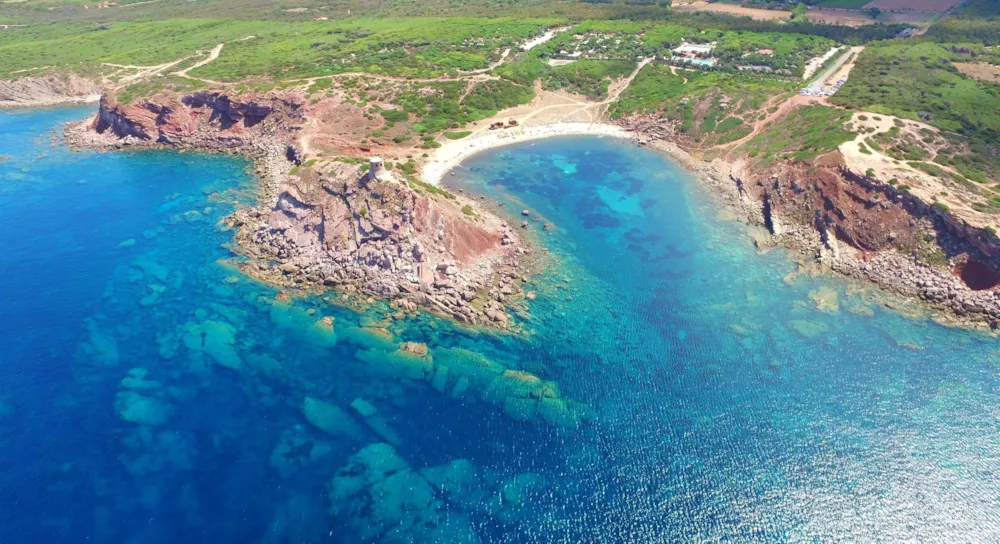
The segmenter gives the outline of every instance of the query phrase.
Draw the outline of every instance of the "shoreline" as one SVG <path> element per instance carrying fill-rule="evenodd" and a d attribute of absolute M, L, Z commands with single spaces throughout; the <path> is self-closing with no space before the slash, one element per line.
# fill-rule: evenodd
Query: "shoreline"
<path fill-rule="evenodd" d="M 752 174 L 742 160 L 704 159 L 693 156 L 674 141 L 608 123 L 551 123 L 534 126 L 488 131 L 481 129 L 465 138 L 448 142 L 433 152 L 420 169 L 421 178 L 430 185 L 440 186 L 445 176 L 467 158 L 482 152 L 513 144 L 559 136 L 609 136 L 633 141 L 667 157 L 695 177 L 699 186 L 717 200 L 723 208 L 735 213 L 734 220 L 751 225 L 766 225 L 764 205 L 743 191 L 744 180 Z M 774 233 L 766 240 L 751 240 L 761 251 L 778 244 L 804 259 L 813 260 L 841 276 L 863 281 L 907 300 L 913 300 L 938 315 L 936 321 L 944 325 L 983 330 L 995 326 L 987 313 L 979 313 L 977 304 L 972 312 L 954 310 L 937 300 L 928 300 L 896 278 L 881 277 L 851 255 L 841 255 L 815 232 L 789 224 L 786 232 Z M 168 143 L 136 141 L 132 138 L 107 138 L 91 134 L 83 120 L 72 124 L 67 134 L 85 147 L 121 148 L 126 147 L 187 149 L 241 154 L 250 159 L 261 183 L 257 206 L 272 206 L 276 203 L 283 172 L 278 163 L 284 163 L 283 151 L 271 137 L 247 136 L 236 141 L 205 134 Z M 893 268 L 902 266 L 913 276 L 933 273 L 930 267 L 917 270 L 916 263 L 896 263 Z"/>
<path fill-rule="evenodd" d="M 93 94 L 83 96 L 71 97 L 70 96 L 54 98 L 39 98 L 30 100 L 0 101 L 0 110 L 39 109 L 44 108 L 77 106 L 100 103 L 101 94 Z"/>
<path fill-rule="evenodd" d="M 529 127 L 518 127 L 493 131 L 482 131 L 458 140 L 449 141 L 434 151 L 421 170 L 421 178 L 430 185 L 440 186 L 442 180 L 447 173 L 460 165 L 467 158 L 484 151 L 524 142 L 561 136 L 586 136 L 613 137 L 627 139 L 635 139 L 636 135 L 616 125 L 604 123 L 554 123 Z"/>
<path fill-rule="evenodd" d="M 951 272 L 941 272 L 931 265 L 917 261 L 894 250 L 882 251 L 866 259 L 855 255 L 839 240 L 824 241 L 819 233 L 794 223 L 781 221 L 783 232 L 760 239 L 748 235 L 748 241 L 760 254 L 778 246 L 788 251 L 790 259 L 801 269 L 789 276 L 795 276 L 803 272 L 827 274 L 874 288 L 871 301 L 908 317 L 923 317 L 943 327 L 955 328 L 997 336 L 998 332 L 987 311 L 956 311 L 949 298 L 929 300 L 920 285 L 928 285 L 935 279 L 953 279 Z M 670 140 L 653 139 L 647 147 L 679 165 L 692 176 L 700 189 L 721 208 L 733 213 L 729 220 L 752 226 L 767 228 L 764 205 L 748 197 L 739 185 L 748 173 L 743 161 L 715 159 L 710 161 L 698 159 Z M 954 284 L 955 293 L 968 290 Z M 923 283 L 912 281 L 917 276 Z M 772 216 L 772 221 L 782 219 Z"/>

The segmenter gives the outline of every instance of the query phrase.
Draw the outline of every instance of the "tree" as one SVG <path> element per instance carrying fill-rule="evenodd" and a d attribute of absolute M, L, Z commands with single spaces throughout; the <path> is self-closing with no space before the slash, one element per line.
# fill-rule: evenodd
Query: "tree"
<path fill-rule="evenodd" d="M 807 12 L 808 9 L 805 3 L 800 2 L 795 7 L 792 12 L 791 18 L 795 19 L 803 17 Z"/>
<path fill-rule="evenodd" d="M 882 12 L 880 8 L 876 7 L 872 7 L 865 11 L 873 18 L 876 19 L 880 16 Z"/>

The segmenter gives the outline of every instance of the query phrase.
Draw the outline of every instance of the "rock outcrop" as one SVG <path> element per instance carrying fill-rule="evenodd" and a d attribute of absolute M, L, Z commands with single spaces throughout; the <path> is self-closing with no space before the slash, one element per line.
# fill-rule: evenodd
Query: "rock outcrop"
<path fill-rule="evenodd" d="M 518 236 L 505 222 L 479 209 L 477 204 L 441 190 L 427 190 L 387 173 L 373 176 L 354 163 L 311 160 L 305 165 L 297 138 L 305 122 L 304 97 L 289 91 L 235 97 L 218 92 L 197 92 L 179 97 L 166 93 L 127 104 L 119 103 L 113 95 L 104 96 L 93 122 L 68 129 L 70 141 L 85 146 L 169 147 L 242 153 L 254 159 L 262 179 L 258 206 L 238 211 L 228 221 L 237 231 L 237 249 L 254 259 L 244 265 L 245 273 L 276 284 L 314 289 L 338 288 L 392 299 L 405 312 L 421 307 L 466 323 L 510 327 L 505 305 L 520 294 L 520 283 L 525 273 L 517 259 L 528 252 L 518 245 Z"/>
<path fill-rule="evenodd" d="M 246 209 L 234 215 L 233 224 L 238 228 L 237 241 L 241 251 L 257 259 L 245 268 L 247 273 L 278 284 L 323 288 L 332 286 L 352 288 L 365 293 L 398 300 L 402 308 L 411 310 L 419 306 L 470 324 L 491 323 L 506 329 L 508 322 L 504 300 L 520 292 L 517 279 L 523 273 L 517 260 L 520 251 L 512 227 L 492 216 L 468 216 L 455 198 L 420 191 L 391 176 L 372 176 L 356 165 L 335 161 L 327 161 L 297 169 L 296 173 L 285 177 L 275 206 Z"/>
<path fill-rule="evenodd" d="M 72 74 L 64 76 L 55 75 L 24 77 L 14 80 L 0 80 L 0 107 L 35 107 L 66 103 L 73 103 L 93 101 L 101 94 L 101 89 L 96 83 Z"/>
<path fill-rule="evenodd" d="M 121 104 L 113 94 L 102 96 L 98 113 L 90 128 L 98 134 L 106 134 L 130 144 L 155 143 L 229 149 L 252 145 L 255 138 L 272 137 L 284 141 L 292 138 L 303 118 L 300 112 L 303 98 L 293 93 L 274 93 L 245 96 L 237 100 L 218 92 L 198 92 L 180 97 L 162 95 L 128 104 Z"/>
<path fill-rule="evenodd" d="M 709 163 L 694 159 L 676 146 L 691 143 L 675 123 L 667 122 L 655 115 L 638 115 L 618 121 L 625 127 L 639 134 L 654 147 L 666 151 L 700 176 L 722 203 L 737 211 L 747 222 L 767 228 L 772 237 L 754 240 L 760 249 L 779 244 L 816 259 L 827 268 L 855 278 L 870 281 L 887 290 L 924 301 L 942 311 L 939 320 L 970 326 L 1000 327 L 1000 237 L 990 229 L 971 225 L 941 206 L 922 200 L 912 192 L 847 169 L 839 152 L 829 153 L 807 162 L 789 161 L 756 164 L 736 151 Z"/>

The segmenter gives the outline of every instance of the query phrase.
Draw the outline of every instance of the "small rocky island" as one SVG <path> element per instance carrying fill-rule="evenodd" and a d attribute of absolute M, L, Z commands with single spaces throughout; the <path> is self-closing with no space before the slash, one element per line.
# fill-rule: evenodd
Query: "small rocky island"
<path fill-rule="evenodd" d="M 72 144 L 103 148 L 146 148 L 163 147 L 244 154 L 253 159 L 262 182 L 257 206 L 237 210 L 226 222 L 235 229 L 235 249 L 246 259 L 239 264 L 246 274 L 277 285 L 314 290 L 335 289 L 388 299 L 402 312 L 420 308 L 472 325 L 488 325 L 507 330 L 512 324 L 506 307 L 521 298 L 521 284 L 527 273 L 519 260 L 530 253 L 512 227 L 474 201 L 417 180 L 410 172 L 394 171 L 380 157 L 304 157 L 295 138 L 307 120 L 303 96 L 288 91 L 234 98 L 222 93 L 198 92 L 177 97 L 165 94 L 127 104 L 119 104 L 112 95 L 104 95 L 95 119 L 69 127 L 67 135 Z"/>

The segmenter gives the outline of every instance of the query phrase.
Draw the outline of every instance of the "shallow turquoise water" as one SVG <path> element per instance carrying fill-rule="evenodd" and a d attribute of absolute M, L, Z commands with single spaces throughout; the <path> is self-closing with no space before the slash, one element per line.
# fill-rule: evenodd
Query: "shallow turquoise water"
<path fill-rule="evenodd" d="M 359 313 L 315 297 L 275 303 L 276 290 L 249 281 L 227 266 L 229 234 L 216 223 L 253 196 L 253 182 L 240 159 L 189 154 L 71 152 L 50 142 L 60 123 L 87 115 L 83 108 L 0 114 L 0 180 L 0 272 L 6 281 L 0 297 L 0 501 L 0 541 L 19 542 L 598 542 L 831 542 L 1000 542 L 1000 394 L 995 340 L 887 312 L 844 283 L 826 277 L 782 281 L 795 267 L 779 250 L 760 256 L 683 173 L 658 155 L 612 140 L 564 137 L 472 157 L 451 179 L 467 191 L 506 201 L 513 222 L 526 207 L 555 228 L 531 227 L 548 250 L 549 268 L 525 287 L 537 291 L 523 339 L 466 331 L 429 316 L 390 321 L 383 306 Z M 441 394 L 429 380 L 409 379 L 388 361 L 397 341 L 426 342 L 437 364 L 457 368 L 474 353 L 557 384 L 560 397 L 589 406 L 589 417 L 575 430 L 515 420 L 487 396 L 454 398 L 454 377 Z M 311 405 L 334 406 L 310 424 L 302 406 Z M 333 317 L 332 333 L 315 325 L 322 316 Z"/>

